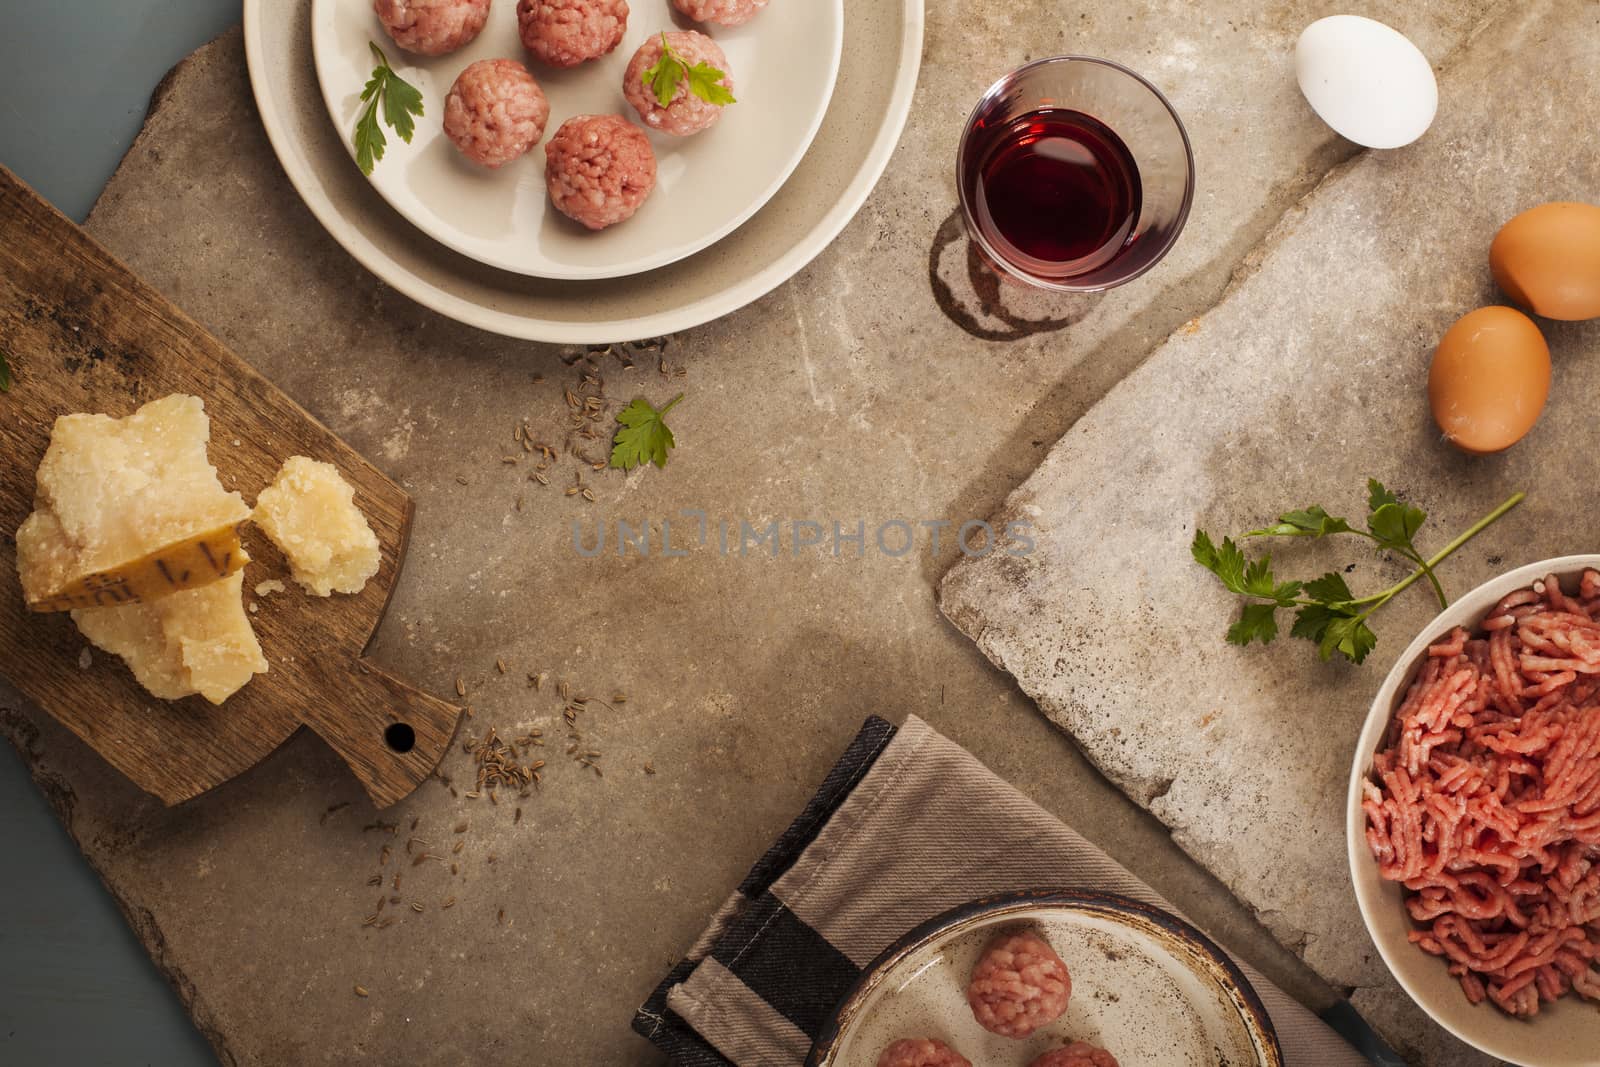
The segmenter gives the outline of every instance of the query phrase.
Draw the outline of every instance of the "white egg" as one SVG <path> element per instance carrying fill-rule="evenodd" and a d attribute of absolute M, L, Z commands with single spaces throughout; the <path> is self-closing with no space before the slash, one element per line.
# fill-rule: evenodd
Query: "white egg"
<path fill-rule="evenodd" d="M 1417 140 L 1428 128 L 1436 114 L 1438 99 L 1437 82 L 1428 59 L 1408 38 L 1385 24 L 1362 16 L 1340 15 L 1322 18 L 1305 28 L 1296 47 L 1296 69 L 1299 86 L 1314 111 L 1339 134 L 1360 145 L 1382 149 L 1399 147 Z"/>

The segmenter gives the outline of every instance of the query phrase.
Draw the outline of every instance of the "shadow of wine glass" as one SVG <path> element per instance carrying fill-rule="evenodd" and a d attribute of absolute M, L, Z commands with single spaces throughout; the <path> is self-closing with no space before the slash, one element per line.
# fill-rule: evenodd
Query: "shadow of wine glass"
<path fill-rule="evenodd" d="M 969 237 L 958 206 L 941 224 L 930 247 L 928 273 L 934 300 L 946 317 L 968 334 L 982 340 L 1011 342 L 1040 334 L 1061 331 L 1084 318 L 1104 294 L 1093 293 L 1071 294 L 1045 292 L 1002 277 L 985 262 Z"/>

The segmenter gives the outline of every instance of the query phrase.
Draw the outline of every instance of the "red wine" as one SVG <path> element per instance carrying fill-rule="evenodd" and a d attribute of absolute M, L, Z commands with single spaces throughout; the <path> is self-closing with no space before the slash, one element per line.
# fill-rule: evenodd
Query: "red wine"
<path fill-rule="evenodd" d="M 999 127 L 975 129 L 968 146 L 968 195 L 974 221 L 993 250 L 1021 272 L 1046 279 L 1064 279 L 1104 265 L 1126 245 L 1137 224 L 1142 193 L 1137 166 L 1129 149 L 1110 127 L 1089 115 L 1068 109 L 1043 109 L 1026 113 Z"/>

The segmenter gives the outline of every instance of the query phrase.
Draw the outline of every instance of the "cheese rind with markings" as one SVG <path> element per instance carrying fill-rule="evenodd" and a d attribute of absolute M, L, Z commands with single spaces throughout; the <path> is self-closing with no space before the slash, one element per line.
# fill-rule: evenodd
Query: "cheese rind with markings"
<path fill-rule="evenodd" d="M 147 404 L 121 420 L 101 414 L 69 414 L 55 420 L 49 445 L 36 475 L 35 509 L 17 531 L 17 564 L 27 605 L 34 611 L 61 611 L 76 608 L 152 602 L 181 591 L 213 583 L 238 571 L 249 560 L 239 543 L 238 527 L 250 514 L 239 493 L 224 490 L 207 456 L 210 425 L 200 398 L 177 394 Z"/>
<path fill-rule="evenodd" d="M 255 522 L 289 560 L 293 578 L 310 594 L 358 593 L 379 568 L 380 548 L 378 539 L 354 500 L 354 491 L 333 465 L 296 455 L 286 460 L 272 484 L 260 493 L 253 516 Z"/>
<path fill-rule="evenodd" d="M 242 591 L 244 573 L 237 571 L 224 579 L 172 594 L 147 603 L 74 610 L 71 616 L 81 632 L 97 647 L 121 657 L 142 686 L 159 699 L 174 700 L 197 694 L 218 706 L 269 666 L 244 610 Z"/>

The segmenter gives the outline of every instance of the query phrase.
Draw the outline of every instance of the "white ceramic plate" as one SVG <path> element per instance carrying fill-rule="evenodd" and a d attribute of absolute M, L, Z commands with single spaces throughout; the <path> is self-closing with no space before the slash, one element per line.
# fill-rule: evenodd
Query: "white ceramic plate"
<path fill-rule="evenodd" d="M 820 127 L 834 89 L 843 42 L 843 0 L 780 0 L 741 28 L 695 27 L 714 37 L 727 55 L 738 99 L 711 129 L 689 138 L 648 131 L 658 160 L 658 186 L 633 219 L 593 234 L 552 209 L 545 189 L 543 144 L 496 171 L 463 159 L 442 131 L 443 102 L 458 73 L 477 60 L 512 57 L 528 66 L 552 103 L 545 140 L 574 115 L 618 113 L 634 121 L 638 115 L 622 96 L 623 74 L 636 49 L 651 35 L 678 28 L 669 0 L 634 0 L 623 43 L 609 55 L 566 71 L 538 64 L 520 43 L 514 0 L 494 0 L 485 28 L 471 44 L 445 57 L 422 57 L 404 52 L 389 38 L 367 0 L 313 0 L 311 46 L 325 104 L 353 159 L 352 133 L 364 104 L 358 97 L 374 66 L 369 41 L 382 47 L 395 71 L 421 91 L 426 110 L 409 145 L 386 129 L 387 151 L 370 178 L 373 186 L 396 210 L 436 240 L 475 260 L 507 271 L 553 279 L 611 278 L 637 273 L 679 261 L 725 237 L 762 207 L 792 174 Z"/>
<path fill-rule="evenodd" d="M 811 261 L 858 212 L 888 163 L 909 114 L 919 69 L 924 27 L 924 0 L 874 0 L 846 6 L 844 44 L 834 99 L 811 148 L 791 178 L 762 210 L 707 252 L 678 265 L 620 279 L 573 282 L 533 278 L 484 266 L 427 238 L 384 202 L 351 162 L 343 134 L 328 120 L 311 53 L 311 0 L 244 0 L 244 34 L 250 78 L 262 124 L 288 177 L 316 219 L 359 262 L 397 290 L 433 310 L 479 328 L 514 337 L 567 344 L 601 343 L 649 337 L 691 328 L 731 312 L 771 291 Z"/>
<path fill-rule="evenodd" d="M 885 1046 L 902 1037 L 927 1037 L 943 1041 L 974 1064 L 1023 1065 L 1047 1051 L 1079 1039 L 1109 1050 L 1123 1065 L 1159 1064 L 1163 1067 L 1213 1067 L 1218 1064 L 1281 1066 L 1282 1061 L 1270 1020 L 1247 980 L 1219 949 L 1190 925 L 1163 911 L 1111 894 L 1030 893 L 1010 894 L 958 907 L 911 932 L 870 966 L 823 1031 L 808 1063 L 816 1067 L 873 1067 Z M 1072 974 L 1072 995 L 1065 1015 L 1022 1041 L 995 1035 L 979 1026 L 964 996 L 978 954 L 997 931 L 1018 926 L 1032 927 L 1052 945 Z"/>
<path fill-rule="evenodd" d="M 1402 694 L 1414 678 L 1430 645 L 1459 625 L 1471 631 L 1502 597 L 1549 575 L 1573 584 L 1585 568 L 1600 568 L 1600 554 L 1556 558 L 1524 566 L 1485 583 L 1454 602 L 1418 635 L 1396 662 L 1376 696 L 1355 750 L 1347 792 L 1347 855 L 1360 912 L 1379 953 L 1399 984 L 1430 1017 L 1458 1038 L 1494 1057 L 1526 1067 L 1591 1067 L 1600 1061 L 1600 1010 L 1573 995 L 1543 1006 L 1532 1020 L 1510 1018 L 1488 1003 L 1471 1005 L 1443 961 L 1410 944 L 1407 937 L 1413 927 L 1400 885 L 1383 880 L 1365 839 L 1366 817 L 1361 808 L 1361 788 Z"/>

